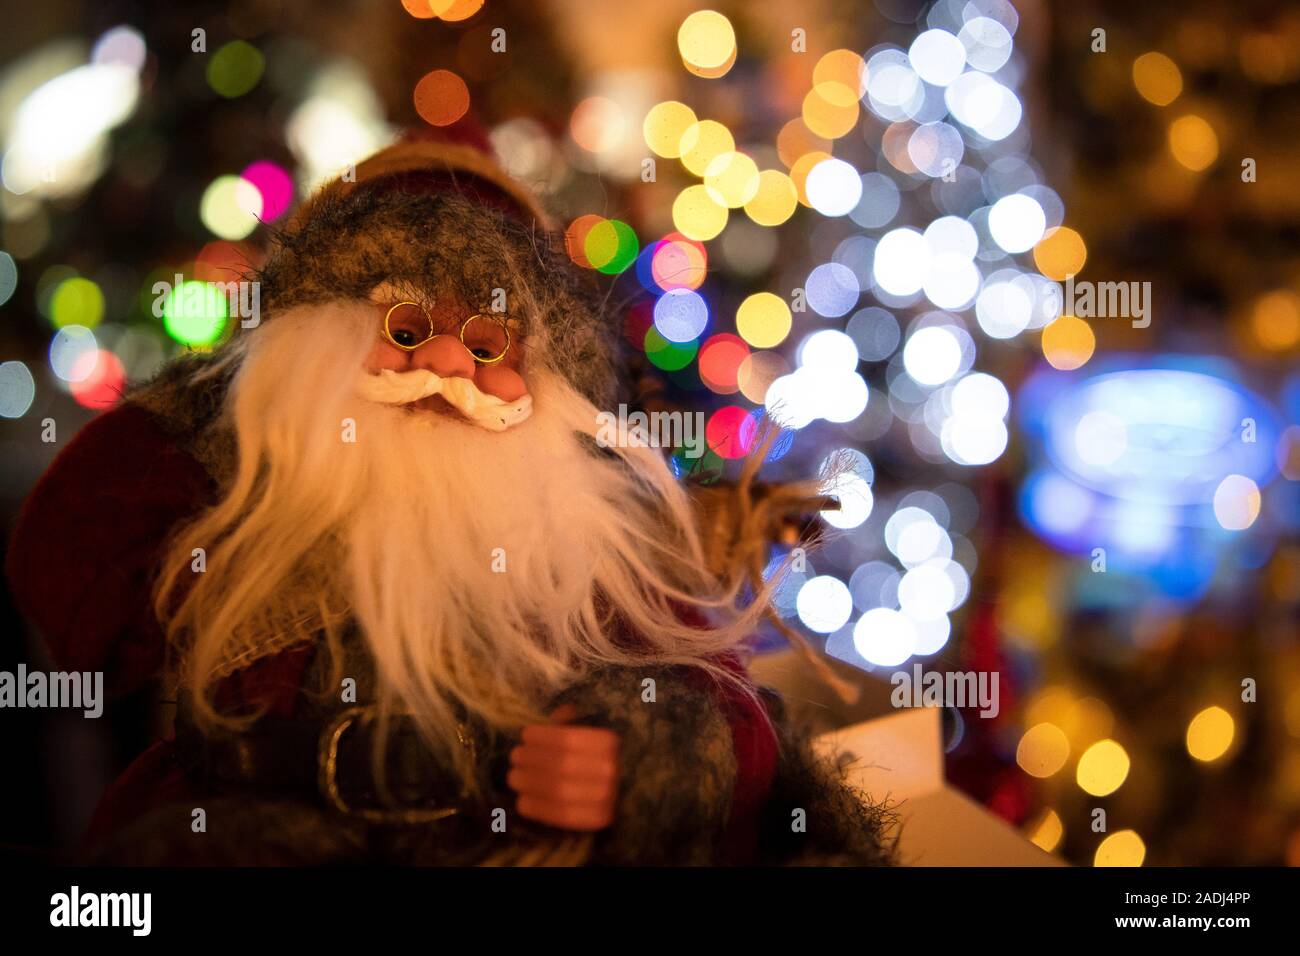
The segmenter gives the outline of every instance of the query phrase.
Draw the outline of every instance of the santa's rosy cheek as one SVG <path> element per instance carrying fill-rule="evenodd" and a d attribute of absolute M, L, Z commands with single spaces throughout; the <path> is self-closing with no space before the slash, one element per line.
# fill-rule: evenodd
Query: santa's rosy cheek
<path fill-rule="evenodd" d="M 494 396 L 506 402 L 512 402 L 527 394 L 527 386 L 519 373 L 512 369 L 499 365 L 486 365 L 478 367 L 474 380 L 480 391 Z"/>
<path fill-rule="evenodd" d="M 386 342 L 381 340 L 374 346 L 365 363 L 365 367 L 369 372 L 376 373 L 383 370 L 404 371 L 408 369 L 410 362 L 410 353 L 397 348 Z"/>

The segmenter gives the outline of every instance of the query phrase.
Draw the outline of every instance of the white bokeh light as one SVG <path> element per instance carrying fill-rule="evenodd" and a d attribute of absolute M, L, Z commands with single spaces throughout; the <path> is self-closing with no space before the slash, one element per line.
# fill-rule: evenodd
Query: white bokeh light
<path fill-rule="evenodd" d="M 860 173 L 851 165 L 843 160 L 831 158 L 818 163 L 807 176 L 805 191 L 810 205 L 824 216 L 837 217 L 846 215 L 858 205 L 862 197 L 863 185 Z"/>
<path fill-rule="evenodd" d="M 925 82 L 941 87 L 946 86 L 960 76 L 966 64 L 966 49 L 962 41 L 952 33 L 941 29 L 931 29 L 920 34 L 911 45 L 908 56 L 914 70 Z"/>
<path fill-rule="evenodd" d="M 906 371 L 919 384 L 930 386 L 940 385 L 952 378 L 961 367 L 962 351 L 961 344 L 951 330 L 942 326 L 930 326 L 914 332 L 904 347 L 903 360 Z"/>
<path fill-rule="evenodd" d="M 990 209 L 988 224 L 993 239 L 1001 248 L 1010 253 L 1026 252 L 1041 240 L 1046 229 L 1046 216 L 1040 204 L 1030 196 L 1022 194 L 1014 194 L 1000 198 Z"/>
<path fill-rule="evenodd" d="M 828 509 L 820 511 L 820 515 L 827 524 L 840 529 L 849 529 L 859 527 L 869 517 L 874 505 L 874 498 L 870 485 L 860 476 L 852 472 L 843 472 L 824 482 L 821 489 L 823 494 L 834 497 L 839 503 L 840 507 L 834 510 Z"/>
<path fill-rule="evenodd" d="M 1008 414 L 1010 403 L 1010 396 L 1004 384 L 992 375 L 977 372 L 966 375 L 953 386 L 951 401 L 955 413 L 1002 419 Z"/>
<path fill-rule="evenodd" d="M 809 629 L 819 633 L 830 633 L 837 630 L 848 622 L 853 610 L 851 593 L 844 582 L 830 575 L 821 575 L 808 580 L 799 591 L 796 601 L 796 610 L 800 620 Z"/>
<path fill-rule="evenodd" d="M 798 360 L 800 367 L 815 371 L 834 374 L 854 371 L 858 365 L 859 357 L 856 345 L 850 337 L 843 332 L 831 328 L 815 332 L 803 341 L 798 351 Z"/>
<path fill-rule="evenodd" d="M 940 436 L 940 443 L 945 455 L 958 464 L 971 466 L 988 464 L 997 459 L 1005 451 L 1009 437 L 1006 426 L 1001 420 L 981 415 L 962 415 L 958 414 L 944 421 Z"/>
<path fill-rule="evenodd" d="M 854 647 L 861 656 L 872 664 L 879 666 L 895 666 L 903 663 L 916 652 L 917 636 L 915 624 L 906 616 L 897 610 L 885 608 L 875 608 L 864 613 L 854 626 L 853 635 Z"/>
<path fill-rule="evenodd" d="M 893 295 L 904 296 L 911 295 L 921 290 L 929 271 L 930 261 L 930 250 L 922 234 L 913 228 L 898 228 L 890 231 L 883 236 L 877 246 L 873 266 L 873 274 L 877 285 L 885 291 Z"/>

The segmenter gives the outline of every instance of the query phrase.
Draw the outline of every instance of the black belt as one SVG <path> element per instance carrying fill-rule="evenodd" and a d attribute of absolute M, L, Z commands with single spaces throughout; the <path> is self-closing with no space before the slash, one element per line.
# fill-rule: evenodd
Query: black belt
<path fill-rule="evenodd" d="M 390 721 L 384 755 L 383 786 L 375 778 L 376 721 L 373 707 L 355 706 L 323 719 L 263 717 L 244 732 L 204 734 L 186 724 L 177 729 L 177 747 L 194 780 L 205 792 L 228 791 L 286 794 L 322 801 L 339 812 L 379 823 L 420 823 L 442 819 L 457 813 L 466 800 L 456 775 L 445 771 L 409 718 L 398 716 Z M 462 744 L 474 755 L 475 743 L 466 726 L 459 729 Z"/>

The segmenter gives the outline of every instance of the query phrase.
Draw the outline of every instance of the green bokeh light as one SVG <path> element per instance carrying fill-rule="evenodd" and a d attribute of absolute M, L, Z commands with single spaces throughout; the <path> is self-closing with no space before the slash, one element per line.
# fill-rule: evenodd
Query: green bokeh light
<path fill-rule="evenodd" d="M 168 334 L 177 341 L 192 346 L 209 345 L 216 341 L 225 329 L 228 312 L 228 303 L 224 296 L 213 284 L 192 280 L 184 283 L 168 295 L 163 308 L 164 326 Z"/>
<path fill-rule="evenodd" d="M 684 368 L 694 360 L 698 350 L 698 341 L 694 340 L 683 343 L 668 342 L 653 326 L 646 333 L 644 346 L 647 356 L 654 365 L 666 371 L 674 371 Z"/>
<path fill-rule="evenodd" d="M 61 280 L 54 289 L 50 299 L 49 317 L 56 329 L 75 324 L 90 328 L 97 326 L 103 318 L 105 306 L 104 295 L 96 283 L 84 277 L 72 277 Z"/>
<path fill-rule="evenodd" d="M 634 262 L 639 251 L 639 244 L 635 232 L 628 224 L 616 219 L 609 219 L 596 224 L 588 233 L 584 242 L 584 253 L 593 267 L 605 274 L 618 274 L 625 270 Z"/>
<path fill-rule="evenodd" d="M 265 65 L 264 57 L 257 48 L 242 40 L 236 40 L 223 45 L 213 53 L 207 68 L 207 80 L 212 89 L 223 97 L 232 98 L 241 96 L 253 89 L 261 79 Z"/>

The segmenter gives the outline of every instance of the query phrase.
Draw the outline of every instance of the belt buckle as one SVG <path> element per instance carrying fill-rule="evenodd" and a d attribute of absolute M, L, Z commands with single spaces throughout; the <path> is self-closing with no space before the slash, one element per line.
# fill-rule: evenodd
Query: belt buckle
<path fill-rule="evenodd" d="M 382 809 L 351 807 L 343 798 L 338 787 L 338 754 L 340 742 L 349 728 L 361 721 L 368 721 L 374 718 L 377 709 L 372 705 L 358 705 L 346 709 L 325 726 L 321 734 L 318 755 L 318 788 L 328 803 L 337 811 L 347 816 L 358 817 L 369 822 L 417 824 L 439 821 L 458 813 L 459 807 Z"/>

